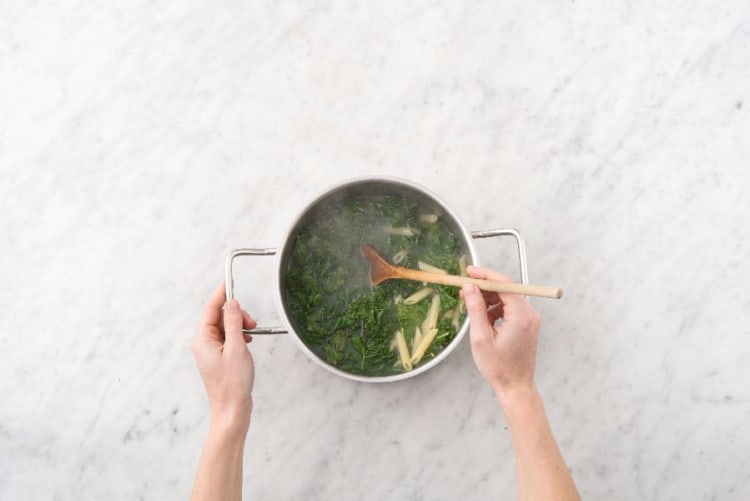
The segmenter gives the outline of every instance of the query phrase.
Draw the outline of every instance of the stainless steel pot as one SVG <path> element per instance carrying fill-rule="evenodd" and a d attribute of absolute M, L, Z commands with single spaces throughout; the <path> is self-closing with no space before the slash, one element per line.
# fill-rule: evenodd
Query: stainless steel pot
<path fill-rule="evenodd" d="M 356 179 L 344 182 L 329 189 L 310 202 L 307 206 L 291 225 L 278 248 L 247 248 L 232 250 L 227 256 L 225 266 L 227 299 L 233 298 L 233 279 L 232 268 L 234 259 L 239 256 L 276 256 L 274 283 L 275 300 L 285 325 L 281 327 L 263 327 L 244 331 L 248 334 L 255 335 L 278 334 L 290 334 L 299 347 L 313 361 L 331 372 L 346 378 L 363 382 L 390 382 L 410 378 L 429 370 L 447 357 L 461 341 L 468 331 L 469 325 L 467 316 L 453 340 L 435 358 L 413 370 L 399 374 L 386 376 L 365 376 L 349 373 L 331 365 L 317 356 L 304 342 L 295 330 L 289 317 L 283 289 L 284 285 L 284 277 L 295 236 L 301 228 L 305 226 L 314 208 L 333 197 L 340 197 L 347 194 L 363 192 L 389 192 L 409 197 L 425 207 L 440 213 L 442 221 L 463 240 L 464 245 L 469 252 L 472 263 L 478 264 L 478 259 L 472 239 L 502 236 L 510 236 L 516 239 L 519 258 L 521 281 L 528 284 L 525 244 L 519 232 L 514 229 L 498 229 L 478 231 L 468 231 L 451 209 L 435 195 L 424 188 L 406 180 L 382 177 Z"/>

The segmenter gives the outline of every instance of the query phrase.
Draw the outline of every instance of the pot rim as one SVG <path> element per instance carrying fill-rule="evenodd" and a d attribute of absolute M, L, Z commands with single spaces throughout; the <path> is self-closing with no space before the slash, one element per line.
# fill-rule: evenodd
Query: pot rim
<path fill-rule="evenodd" d="M 460 343 L 469 330 L 469 320 L 467 315 L 452 341 L 439 353 L 431 360 L 415 369 L 403 373 L 386 376 L 367 376 L 346 372 L 325 362 L 307 346 L 295 330 L 284 306 L 282 294 L 282 263 L 289 240 L 298 223 L 303 219 L 316 204 L 326 197 L 349 186 L 371 182 L 387 183 L 401 185 L 419 192 L 432 200 L 456 222 L 471 259 L 473 265 L 479 264 L 477 255 L 472 236 L 464 223 L 450 207 L 440 198 L 428 189 L 411 181 L 401 178 L 389 176 L 361 176 L 342 181 L 328 188 L 311 200 L 290 224 L 285 232 L 275 257 L 274 291 L 276 306 L 289 333 L 297 345 L 309 358 L 322 367 L 335 374 L 354 381 L 373 383 L 384 383 L 405 380 L 423 373 L 434 367 L 445 359 Z"/>

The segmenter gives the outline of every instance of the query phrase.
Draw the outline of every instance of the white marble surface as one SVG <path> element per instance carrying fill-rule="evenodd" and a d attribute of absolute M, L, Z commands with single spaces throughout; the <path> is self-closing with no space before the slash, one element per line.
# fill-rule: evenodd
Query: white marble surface
<path fill-rule="evenodd" d="M 677 2 L 362 2 L 32 1 L 0 2 L 0 305 L 0 500 L 183 499 L 188 496 L 208 417 L 207 402 L 188 347 L 203 301 L 221 279 L 224 253 L 240 246 L 276 246 L 289 222 L 313 196 L 342 179 L 371 173 L 406 177 L 440 194 L 472 229 L 516 225 L 527 238 L 531 278 L 566 288 L 562 302 L 534 300 L 544 319 L 537 375 L 556 434 L 582 493 L 588 500 L 750 499 L 750 293 L 750 165 L 750 7 L 744 0 Z M 443 364 L 414 380 L 388 385 L 357 384 L 330 374 L 309 361 L 287 337 L 256 339 L 252 346 L 257 365 L 256 404 L 246 454 L 246 499 L 511 499 L 515 493 L 512 451 L 502 416 L 463 343 Z M 272 259 L 239 264 L 238 291 L 240 302 L 268 325 L 278 321 L 270 289 Z M 499 269 L 515 270 L 510 243 L 479 243 L 483 261 Z"/>

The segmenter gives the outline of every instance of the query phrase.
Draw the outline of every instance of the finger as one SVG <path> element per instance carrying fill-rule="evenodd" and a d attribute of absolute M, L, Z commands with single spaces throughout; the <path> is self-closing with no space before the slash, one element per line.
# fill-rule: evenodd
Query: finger
<path fill-rule="evenodd" d="M 509 276 L 500 273 L 488 268 L 469 265 L 467 268 L 467 272 L 470 276 L 474 278 L 487 279 L 496 281 L 501 282 L 513 282 L 513 279 Z"/>
<path fill-rule="evenodd" d="M 243 318 L 243 329 L 252 329 L 257 327 L 257 322 L 244 310 L 240 310 Z M 243 335 L 245 343 L 248 344 L 253 340 L 252 335 L 243 332 Z"/>
<path fill-rule="evenodd" d="M 243 316 L 239 304 L 235 298 L 226 302 L 224 309 L 224 320 L 225 346 L 225 353 L 227 350 L 230 352 L 240 346 L 244 347 L 245 343 L 242 330 L 243 322 Z"/>
<path fill-rule="evenodd" d="M 512 283 L 514 280 L 509 276 L 500 273 L 488 268 L 469 265 L 467 268 L 468 275 L 474 278 L 485 279 L 505 283 Z M 485 299 L 489 305 L 501 303 L 502 299 L 506 294 L 500 294 L 496 292 L 484 292 Z"/>
<path fill-rule="evenodd" d="M 467 266 L 467 273 L 474 278 L 486 279 L 501 282 L 510 283 L 515 281 L 512 278 L 508 276 L 487 268 L 472 266 Z M 505 294 L 501 293 L 498 300 L 506 305 L 514 305 L 510 307 L 516 307 L 525 302 L 522 295 L 512 294 Z"/>
<path fill-rule="evenodd" d="M 226 301 L 226 291 L 223 281 L 215 290 L 211 296 L 204 310 L 201 323 L 206 326 L 215 327 L 219 328 L 221 323 L 222 315 L 222 308 Z"/>
<path fill-rule="evenodd" d="M 220 284 L 209 299 L 206 305 L 195 337 L 194 346 L 201 346 L 206 342 L 220 346 L 223 341 L 222 310 L 222 306 L 225 300 L 225 290 L 223 284 Z"/>
<path fill-rule="evenodd" d="M 503 317 L 504 312 L 503 303 L 498 304 L 491 307 L 487 310 L 487 315 L 490 323 L 493 325 L 497 322 L 497 320 Z"/>
<path fill-rule="evenodd" d="M 483 343 L 491 339 L 492 333 L 492 327 L 489 321 L 486 304 L 482 295 L 476 285 L 472 284 L 465 284 L 462 289 L 462 295 L 465 301 L 470 321 L 470 336 L 473 344 L 478 343 Z"/>
<path fill-rule="evenodd" d="M 482 291 L 483 296 L 487 305 L 490 306 L 500 303 L 500 301 L 499 294 L 496 292 Z"/>
<path fill-rule="evenodd" d="M 246 329 L 252 329 L 256 327 L 257 323 L 245 310 L 241 310 L 241 312 L 243 319 L 243 328 Z"/>

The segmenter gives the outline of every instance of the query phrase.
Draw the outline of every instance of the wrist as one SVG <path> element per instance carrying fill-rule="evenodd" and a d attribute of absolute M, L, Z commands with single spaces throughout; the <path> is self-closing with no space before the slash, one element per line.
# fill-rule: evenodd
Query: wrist
<path fill-rule="evenodd" d="M 212 422 L 210 429 L 204 443 L 203 455 L 213 463 L 221 465 L 236 464 L 241 464 L 244 453 L 246 435 L 238 432 L 237 430 L 229 429 L 219 426 Z"/>
<path fill-rule="evenodd" d="M 504 411 L 507 412 L 516 408 L 531 405 L 541 401 L 541 397 L 534 382 L 532 381 L 526 383 L 513 385 L 493 385 L 493 389 L 497 400 Z"/>
<path fill-rule="evenodd" d="M 241 453 L 244 448 L 247 432 L 247 426 L 243 427 L 238 425 L 232 425 L 212 419 L 207 439 L 207 443 L 209 443 L 219 450 L 234 451 Z"/>
<path fill-rule="evenodd" d="M 247 409 L 224 409 L 211 412 L 210 433 L 215 436 L 235 440 L 244 440 L 249 428 L 252 406 Z"/>

